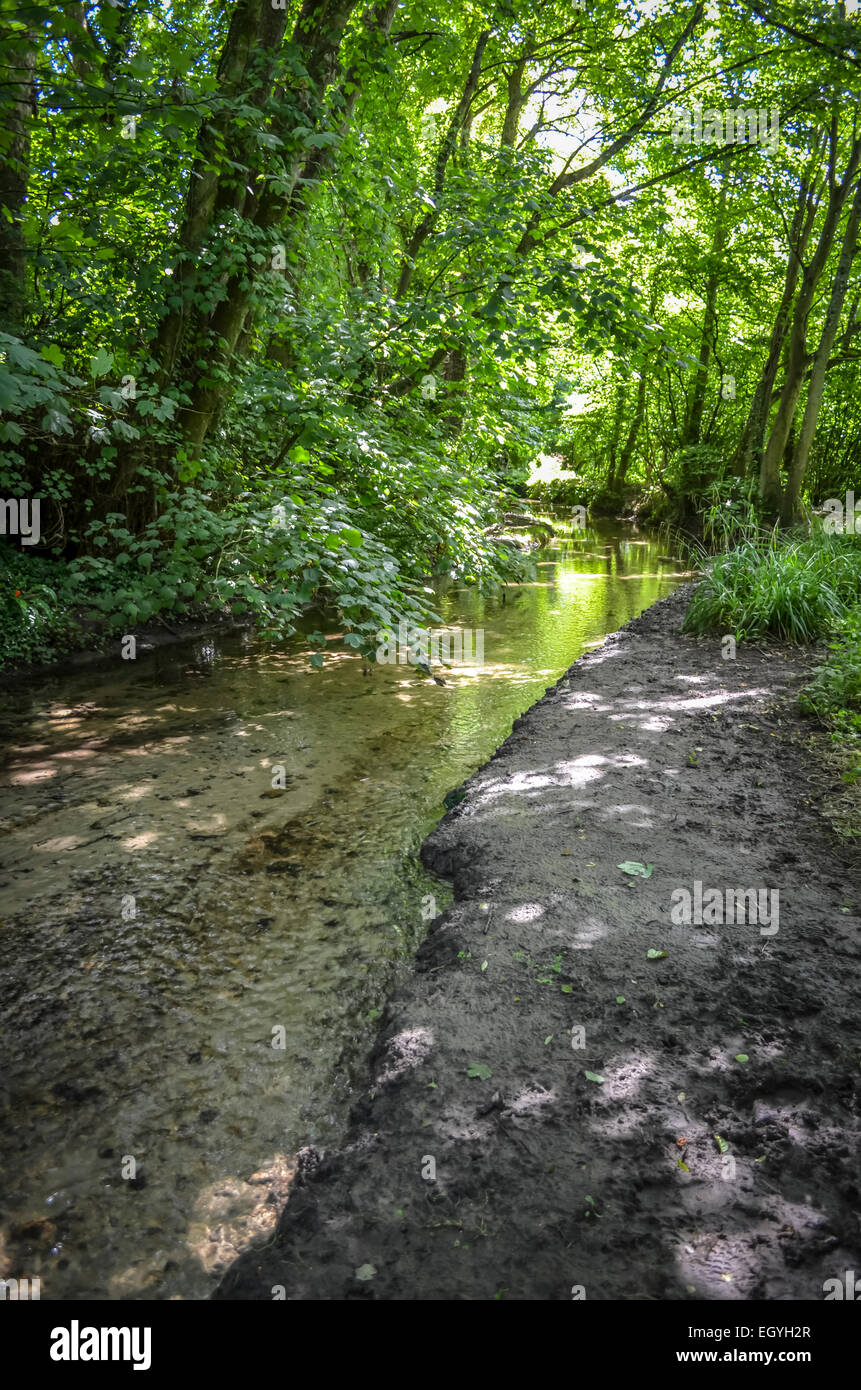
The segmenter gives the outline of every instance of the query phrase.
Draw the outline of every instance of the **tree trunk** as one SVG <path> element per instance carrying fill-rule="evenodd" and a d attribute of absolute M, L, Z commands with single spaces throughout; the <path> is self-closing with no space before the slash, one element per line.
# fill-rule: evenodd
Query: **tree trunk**
<path fill-rule="evenodd" d="M 706 287 L 705 306 L 697 371 L 690 405 L 681 442 L 683 447 L 700 443 L 702 420 L 708 384 L 708 371 L 712 354 L 716 348 L 717 326 L 716 309 L 721 267 L 720 260 L 726 245 L 728 230 L 726 211 L 728 191 L 728 179 L 726 175 L 722 183 L 710 256 L 710 268 Z"/>
<path fill-rule="evenodd" d="M 520 119 L 526 99 L 526 94 L 523 89 L 523 82 L 528 60 L 527 55 L 523 55 L 517 62 L 513 71 L 506 76 L 507 90 L 507 101 L 500 144 L 505 148 L 514 149 L 517 139 Z"/>
<path fill-rule="evenodd" d="M 30 124 L 35 108 L 35 88 L 36 34 L 29 30 L 10 37 L 8 30 L 4 37 L 5 49 L 0 65 L 0 127 L 7 133 L 0 156 L 0 330 L 16 335 L 21 332 L 24 323 L 28 278 L 27 257 L 22 224 L 28 189 L 30 153 Z"/>
<path fill-rule="evenodd" d="M 771 332 L 768 354 L 758 381 L 743 432 L 729 470 L 739 477 L 745 477 L 750 469 L 761 470 L 764 447 L 764 437 L 774 388 L 802 262 L 814 223 L 822 187 L 814 184 L 813 175 L 821 153 L 822 144 L 818 142 L 807 174 L 802 181 L 788 239 L 789 252 L 782 295 Z"/>
<path fill-rule="evenodd" d="M 446 385 L 445 392 L 447 413 L 442 417 L 453 435 L 459 434 L 463 426 L 468 362 L 466 347 L 462 344 L 449 351 L 443 366 L 443 378 Z"/>
<path fill-rule="evenodd" d="M 620 382 L 617 387 L 616 398 L 616 407 L 612 433 L 609 444 L 609 466 L 607 478 L 607 486 L 611 491 L 615 484 L 615 478 L 617 463 L 617 450 L 622 428 L 624 416 L 625 397 L 626 393 L 624 384 Z"/>
<path fill-rule="evenodd" d="M 788 343 L 786 375 L 770 437 L 763 458 L 760 477 L 760 494 L 765 509 L 773 513 L 779 512 L 781 503 L 780 463 L 785 451 L 797 405 L 807 364 L 806 342 L 808 322 L 817 286 L 829 257 L 847 196 L 855 179 L 861 157 L 861 138 L 855 139 L 843 180 L 838 184 L 833 177 L 837 141 L 835 132 L 832 136 L 828 205 L 816 249 L 809 264 L 803 268 L 801 286 L 795 305 Z"/>
<path fill-rule="evenodd" d="M 252 258 L 257 248 L 249 245 L 239 271 L 235 267 L 235 247 L 224 246 L 231 268 L 223 278 L 224 296 L 211 313 L 197 306 L 184 327 L 181 354 L 174 349 L 174 382 L 190 379 L 189 399 L 179 417 L 187 445 L 197 454 L 229 388 L 229 370 L 239 338 L 253 304 L 256 281 L 271 267 L 260 268 Z M 308 158 L 308 146 L 289 137 L 281 177 L 263 182 L 262 171 L 251 169 L 239 179 L 216 176 L 203 209 L 198 198 L 189 220 L 194 238 L 208 230 L 223 207 L 231 205 L 259 231 L 287 240 L 290 233 L 290 205 Z M 325 94 L 335 72 L 342 39 L 356 0 L 304 0 L 291 40 L 291 65 L 303 74 L 295 79 L 293 119 L 314 129 L 320 122 Z M 264 0 L 248 0 L 241 6 L 246 20 L 225 47 L 232 60 L 231 79 L 248 60 L 247 45 L 256 20 L 257 34 L 252 48 L 265 51 L 270 61 L 254 67 L 259 76 L 253 93 L 244 92 L 245 99 L 261 107 L 271 89 L 273 70 L 284 33 L 285 11 L 274 11 Z M 297 219 L 303 214 L 301 200 L 296 209 Z"/>
<path fill-rule="evenodd" d="M 825 378 L 831 351 L 836 338 L 848 285 L 861 218 L 861 179 L 859 179 L 843 238 L 840 255 L 819 344 L 813 364 L 801 430 L 792 455 L 781 511 L 781 519 L 784 524 L 790 524 L 798 519 L 802 484 L 808 461 L 824 390 Z"/>
<path fill-rule="evenodd" d="M 635 412 L 620 458 L 615 480 L 615 484 L 619 489 L 624 484 L 645 413 L 646 385 L 646 369 L 644 365 L 641 369 L 636 401 Z"/>
<path fill-rule="evenodd" d="M 447 167 L 454 151 L 461 129 L 466 121 L 479 81 L 484 51 L 490 36 L 490 31 L 484 31 L 479 35 L 470 69 L 461 98 L 443 139 L 436 159 L 434 179 L 434 194 L 436 205 L 427 212 L 413 231 L 406 245 L 395 297 L 398 301 L 406 294 L 411 282 L 419 250 L 438 223 L 441 213 L 441 199 L 444 191 Z"/>
<path fill-rule="evenodd" d="M 201 249 L 212 229 L 216 211 L 235 201 L 236 171 L 230 171 L 227 162 L 234 159 L 233 141 L 230 135 L 231 111 L 222 108 L 200 131 L 197 152 L 189 180 L 184 215 L 179 238 L 179 253 L 170 282 L 171 308 L 162 320 L 153 353 L 161 365 L 161 386 L 165 386 L 173 377 L 184 348 L 188 330 L 195 315 L 194 300 L 198 285 L 198 262 Z M 241 97 L 249 85 L 249 75 L 259 47 L 267 42 L 274 60 L 286 26 L 286 11 L 272 9 L 266 0 L 239 0 L 232 14 L 217 73 L 219 95 L 226 104 Z"/>

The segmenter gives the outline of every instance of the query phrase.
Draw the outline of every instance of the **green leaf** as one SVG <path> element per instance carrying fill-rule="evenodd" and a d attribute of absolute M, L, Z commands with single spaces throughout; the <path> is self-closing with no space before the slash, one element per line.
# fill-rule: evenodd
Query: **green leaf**
<path fill-rule="evenodd" d="M 616 996 L 616 1000 L 617 1004 L 624 1004 L 626 1001 L 625 996 L 618 995 L 620 996 Z"/>
<path fill-rule="evenodd" d="M 664 951 L 661 951 L 651 948 L 647 952 L 647 959 L 651 959 L 656 960 L 668 958 L 668 952 Z"/>
<path fill-rule="evenodd" d="M 560 986 L 562 994 L 563 993 L 569 994 L 573 993 L 573 986 L 569 984 L 564 984 Z"/>
<path fill-rule="evenodd" d="M 749 1061 L 748 1054 L 737 1054 L 734 1059 L 735 1060 L 740 1063 L 745 1063 Z"/>
<path fill-rule="evenodd" d="M 616 866 L 625 873 L 632 876 L 640 876 L 647 880 L 651 876 L 654 868 L 653 864 L 647 864 L 637 861 L 625 861 Z"/>
<path fill-rule="evenodd" d="M 105 375 L 111 368 L 114 362 L 114 355 L 104 349 L 100 349 L 96 354 L 89 359 L 89 368 L 91 376 L 94 378 Z"/>
<path fill-rule="evenodd" d="M 41 349 L 41 355 L 43 359 L 62 369 L 64 364 L 64 356 L 58 345 L 51 344 Z"/>
<path fill-rule="evenodd" d="M 605 1079 L 600 1075 L 589 1071 L 585 1071 L 584 1074 L 587 1080 L 597 1084 L 605 1084 Z"/>
<path fill-rule="evenodd" d="M 324 657 L 322 653 L 314 653 L 310 658 L 310 666 L 317 668 L 321 668 L 324 663 Z"/>
<path fill-rule="evenodd" d="M 722 1154 L 728 1151 L 729 1147 L 728 1142 L 715 1132 L 714 1136 L 719 1152 Z"/>
<path fill-rule="evenodd" d="M 472 1063 L 467 1069 L 466 1073 L 469 1078 L 488 1080 L 492 1075 L 492 1071 L 490 1067 L 485 1064 L 479 1063 Z"/>
<path fill-rule="evenodd" d="M 356 549 L 361 547 L 362 543 L 362 536 L 360 531 L 354 528 L 343 528 L 340 534 L 343 539 L 352 548 Z"/>
<path fill-rule="evenodd" d="M 53 434 L 66 434 L 71 435 L 73 432 L 72 424 L 68 416 L 59 411 L 51 408 L 42 419 L 42 428 Z"/>

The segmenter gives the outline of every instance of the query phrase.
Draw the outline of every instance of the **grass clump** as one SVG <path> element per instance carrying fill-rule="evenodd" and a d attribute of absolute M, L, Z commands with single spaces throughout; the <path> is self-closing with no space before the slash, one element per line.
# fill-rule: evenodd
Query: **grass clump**
<path fill-rule="evenodd" d="M 749 529 L 734 548 L 709 561 L 708 568 L 693 597 L 685 619 L 685 631 L 700 633 L 711 630 L 734 634 L 739 641 L 775 637 L 797 643 L 807 643 L 839 632 L 851 609 L 861 600 L 861 547 L 854 536 L 828 535 L 819 530 L 803 537 L 782 534 L 775 530 L 763 533 L 755 526 Z"/>
<path fill-rule="evenodd" d="M 830 643 L 830 655 L 817 669 L 812 680 L 799 697 L 803 712 L 818 719 L 830 732 L 841 766 L 841 778 L 848 783 L 856 782 L 861 776 L 861 602 L 847 614 L 837 639 Z"/>

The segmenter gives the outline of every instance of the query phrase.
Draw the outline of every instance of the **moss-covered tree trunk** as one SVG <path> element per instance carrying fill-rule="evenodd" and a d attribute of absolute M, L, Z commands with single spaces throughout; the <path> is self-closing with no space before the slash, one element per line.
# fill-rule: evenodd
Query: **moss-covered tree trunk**
<path fill-rule="evenodd" d="M 340 46 L 356 0 L 304 0 L 287 51 L 283 53 L 287 11 L 273 8 L 268 0 L 239 0 L 231 20 L 219 68 L 220 93 L 226 100 L 220 117 L 204 127 L 189 187 L 170 308 L 161 326 L 156 347 L 164 379 L 187 398 L 179 419 L 190 451 L 197 453 L 229 389 L 231 362 L 255 302 L 256 285 L 263 273 L 271 273 L 277 246 L 289 236 L 290 203 L 313 146 L 286 129 L 306 128 L 315 133 L 322 117 L 325 93 L 337 68 Z M 274 93 L 290 117 L 282 122 L 283 166 L 275 175 L 263 167 L 255 123 L 250 123 L 244 143 L 226 134 L 235 128 L 229 102 L 235 98 L 261 110 Z M 238 257 L 233 228 L 237 216 L 248 235 Z M 281 56 L 292 85 L 275 91 Z M 208 244 L 213 248 L 205 277 L 199 268 L 200 252 Z M 233 218 L 226 228 L 221 225 L 223 217 Z M 236 163 L 245 167 L 237 178 Z"/>
<path fill-rule="evenodd" d="M 28 187 L 30 152 L 30 125 L 35 109 L 35 87 L 36 35 L 30 30 L 14 32 L 0 28 L 3 51 L 0 61 L 0 226 L 0 330 L 14 334 L 19 333 L 23 325 L 28 277 L 27 258 L 22 226 Z"/>

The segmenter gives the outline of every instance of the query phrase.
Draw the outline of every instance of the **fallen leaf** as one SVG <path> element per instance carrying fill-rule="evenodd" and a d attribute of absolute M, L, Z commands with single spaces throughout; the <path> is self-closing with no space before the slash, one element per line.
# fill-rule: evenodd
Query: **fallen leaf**
<path fill-rule="evenodd" d="M 625 873 L 632 876 L 640 876 L 647 880 L 651 876 L 654 868 L 654 864 L 644 864 L 638 861 L 624 861 L 616 866 Z"/>

